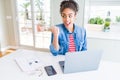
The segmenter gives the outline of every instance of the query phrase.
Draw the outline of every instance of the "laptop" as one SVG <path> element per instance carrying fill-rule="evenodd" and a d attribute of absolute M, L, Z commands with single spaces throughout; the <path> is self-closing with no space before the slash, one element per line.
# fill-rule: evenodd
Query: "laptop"
<path fill-rule="evenodd" d="M 99 66 L 100 61 L 102 56 L 102 50 L 96 50 L 92 51 L 91 49 L 91 51 L 87 50 L 88 51 L 73 52 L 67 52 L 65 56 L 65 61 L 59 61 L 59 64 L 61 68 L 63 73 L 72 73 L 79 72 L 88 71 L 97 70 Z"/>

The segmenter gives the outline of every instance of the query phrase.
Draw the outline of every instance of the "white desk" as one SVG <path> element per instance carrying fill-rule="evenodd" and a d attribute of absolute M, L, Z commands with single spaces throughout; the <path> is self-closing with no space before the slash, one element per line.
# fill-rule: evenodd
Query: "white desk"
<path fill-rule="evenodd" d="M 11 54 L 4 57 L 0 58 L 0 80 L 120 80 L 120 63 L 110 62 L 105 61 L 101 61 L 101 63 L 99 69 L 94 71 L 82 72 L 66 74 L 63 74 L 60 67 L 59 66 L 58 61 L 63 60 L 64 60 L 64 56 L 53 56 L 49 53 L 35 51 L 21 50 L 17 50 L 19 51 L 14 52 Z M 17 55 L 18 56 L 22 54 L 24 54 L 25 53 L 31 53 L 29 54 L 33 53 L 39 57 L 44 63 L 44 66 L 49 65 L 53 65 L 56 71 L 57 71 L 57 75 L 51 76 L 47 76 L 46 72 L 45 72 L 44 68 L 42 68 L 43 73 L 39 78 L 38 75 L 29 75 L 21 71 L 17 65 L 16 64 L 14 60 L 14 57 L 15 59 Z"/>

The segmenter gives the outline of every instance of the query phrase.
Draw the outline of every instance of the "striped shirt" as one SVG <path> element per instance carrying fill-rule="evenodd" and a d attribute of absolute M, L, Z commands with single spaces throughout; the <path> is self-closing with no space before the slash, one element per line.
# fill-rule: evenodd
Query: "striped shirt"
<path fill-rule="evenodd" d="M 68 52 L 75 52 L 76 50 L 75 51 L 76 48 L 75 47 L 74 38 L 72 34 L 70 34 L 69 37 L 69 47 Z"/>

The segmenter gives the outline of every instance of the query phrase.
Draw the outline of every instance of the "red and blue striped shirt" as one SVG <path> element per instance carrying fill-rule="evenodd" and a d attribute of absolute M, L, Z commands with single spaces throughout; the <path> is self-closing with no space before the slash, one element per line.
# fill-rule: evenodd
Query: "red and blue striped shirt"
<path fill-rule="evenodd" d="M 76 50 L 75 51 L 76 48 L 75 47 L 74 38 L 72 34 L 70 34 L 69 37 L 69 47 L 68 51 L 71 52 L 75 52 Z"/>

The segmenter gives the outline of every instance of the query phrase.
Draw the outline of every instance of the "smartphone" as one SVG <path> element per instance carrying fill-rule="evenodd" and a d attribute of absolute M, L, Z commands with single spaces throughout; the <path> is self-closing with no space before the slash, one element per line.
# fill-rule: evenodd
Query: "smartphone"
<path fill-rule="evenodd" d="M 51 64 L 50 66 L 46 66 L 44 67 L 46 72 L 47 72 L 47 75 L 50 76 L 57 74 L 57 73 Z"/>

